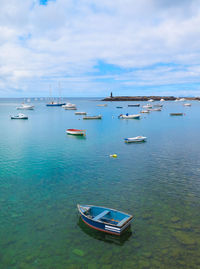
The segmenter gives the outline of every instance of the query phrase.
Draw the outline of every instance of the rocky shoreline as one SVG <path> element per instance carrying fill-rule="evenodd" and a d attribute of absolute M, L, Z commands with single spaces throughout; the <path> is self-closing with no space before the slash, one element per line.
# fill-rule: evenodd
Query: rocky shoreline
<path fill-rule="evenodd" d="M 173 100 L 184 98 L 186 100 L 196 100 L 200 101 L 200 97 L 179 97 L 179 98 L 172 96 L 117 96 L 113 97 L 107 97 L 101 100 L 104 101 L 150 101 L 148 100 L 153 99 L 155 101 L 161 101 L 159 100 L 164 99 L 166 101 L 175 101 Z"/>

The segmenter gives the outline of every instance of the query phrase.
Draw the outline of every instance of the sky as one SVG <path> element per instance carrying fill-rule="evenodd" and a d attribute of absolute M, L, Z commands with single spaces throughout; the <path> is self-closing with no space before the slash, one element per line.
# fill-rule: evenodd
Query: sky
<path fill-rule="evenodd" d="M 109 96 L 111 91 L 116 95 L 163 95 L 186 96 L 200 96 L 200 0 L 83 0 L 1 0 L 0 14 L 0 97 L 32 97 L 49 96 L 50 86 L 54 96 L 58 96 L 61 88 L 62 96 L 81 97 Z"/>

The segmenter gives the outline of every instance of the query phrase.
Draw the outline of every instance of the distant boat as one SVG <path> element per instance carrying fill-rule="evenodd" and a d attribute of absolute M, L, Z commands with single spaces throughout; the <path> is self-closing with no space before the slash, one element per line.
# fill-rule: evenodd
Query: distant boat
<path fill-rule="evenodd" d="M 145 105 L 144 104 L 143 108 L 152 108 L 153 106 L 149 104 Z"/>
<path fill-rule="evenodd" d="M 103 107 L 107 107 L 107 104 L 100 104 L 96 106 Z"/>
<path fill-rule="evenodd" d="M 141 115 L 139 114 L 127 114 L 129 113 L 125 114 L 126 115 L 123 114 L 119 115 L 119 118 L 126 119 L 139 119 Z"/>
<path fill-rule="evenodd" d="M 67 103 L 59 102 L 51 101 L 50 103 L 46 104 L 46 106 L 57 107 L 58 106 L 62 106 L 66 104 Z"/>
<path fill-rule="evenodd" d="M 32 105 L 30 105 L 22 103 L 21 106 L 16 108 L 16 109 L 21 110 L 33 110 L 34 108 L 34 106 Z"/>
<path fill-rule="evenodd" d="M 67 110 L 77 110 L 76 105 L 74 104 L 68 103 L 62 106 L 62 107 Z"/>
<path fill-rule="evenodd" d="M 87 115 L 87 113 L 85 112 L 75 112 L 75 115 Z"/>
<path fill-rule="evenodd" d="M 160 108 L 150 108 L 147 110 L 152 111 L 162 111 L 162 109 Z"/>
<path fill-rule="evenodd" d="M 96 116 L 87 116 L 83 117 L 84 120 L 97 119 L 102 119 L 102 116 L 100 115 Z"/>
<path fill-rule="evenodd" d="M 151 102 L 154 102 L 154 99 L 150 99 L 147 101 Z"/>
<path fill-rule="evenodd" d="M 121 106 L 117 106 L 116 108 L 120 109 L 124 107 Z"/>
<path fill-rule="evenodd" d="M 138 137 L 126 138 L 124 139 L 126 143 L 141 142 L 145 142 L 147 138 L 148 137 L 140 136 L 136 136 Z"/>
<path fill-rule="evenodd" d="M 67 103 L 63 102 L 61 98 L 59 98 L 59 101 L 54 101 L 54 97 L 53 100 L 51 96 L 51 101 L 47 104 L 45 105 L 49 107 L 49 106 L 52 107 L 62 106 L 66 104 Z M 50 97 L 52 94 L 51 85 L 49 91 L 50 89 Z M 61 95 L 61 90 L 60 85 L 59 83 L 60 97 Z"/>
<path fill-rule="evenodd" d="M 72 135 L 76 135 L 83 136 L 84 135 L 85 136 L 86 135 L 85 130 L 73 129 L 68 129 L 67 128 L 66 133 Z"/>
<path fill-rule="evenodd" d="M 148 110 L 144 110 L 140 111 L 140 113 L 150 113 L 150 111 Z"/>
<path fill-rule="evenodd" d="M 139 107 L 141 105 L 139 104 L 129 104 L 128 107 Z"/>
<path fill-rule="evenodd" d="M 108 233 L 118 235 L 120 235 L 130 226 L 133 216 L 129 214 L 109 208 L 91 205 L 77 205 L 78 209 L 78 210 L 83 221 L 90 227 L 97 230 Z"/>
<path fill-rule="evenodd" d="M 164 106 L 161 104 L 156 104 L 152 107 L 160 107 L 160 108 Z"/>
<path fill-rule="evenodd" d="M 19 113 L 19 114 L 15 116 L 11 116 L 11 119 L 24 119 L 22 120 L 28 119 L 28 116 L 24 115 L 26 114 Z"/>
<path fill-rule="evenodd" d="M 186 106 L 191 106 L 191 104 L 189 103 L 186 103 L 182 105 Z"/>
<path fill-rule="evenodd" d="M 165 101 L 163 98 L 159 100 L 162 102 Z"/>
<path fill-rule="evenodd" d="M 183 113 L 178 113 L 180 112 L 176 113 L 170 113 L 170 116 L 183 116 Z"/>
<path fill-rule="evenodd" d="M 178 100 L 180 101 L 185 101 L 185 98 L 181 98 L 181 99 Z"/>

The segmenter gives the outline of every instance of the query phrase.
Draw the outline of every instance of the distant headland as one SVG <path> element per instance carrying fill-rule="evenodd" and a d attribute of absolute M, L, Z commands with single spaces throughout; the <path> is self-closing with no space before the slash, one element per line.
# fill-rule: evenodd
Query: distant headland
<path fill-rule="evenodd" d="M 151 100 L 151 99 L 155 101 L 159 101 L 163 99 L 163 100 L 168 101 L 173 101 L 177 99 L 182 99 L 184 98 L 186 100 L 196 100 L 200 101 L 200 97 L 177 97 L 179 98 L 172 96 L 113 96 L 112 91 L 109 98 L 108 96 L 101 101 L 147 101 Z"/>

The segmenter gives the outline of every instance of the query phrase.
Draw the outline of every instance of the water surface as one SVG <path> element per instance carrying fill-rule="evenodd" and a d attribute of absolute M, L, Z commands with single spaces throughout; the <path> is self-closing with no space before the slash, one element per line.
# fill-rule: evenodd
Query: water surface
<path fill-rule="evenodd" d="M 0 244 L 0 268 L 31 268 L 43 269 L 84 268 L 94 269 L 129 268 L 200 268 L 200 262 L 200 202 L 200 183 L 199 179 L 200 169 L 200 115 L 200 103 L 193 101 L 191 107 L 183 107 L 182 102 L 164 102 L 163 111 L 143 114 L 141 120 L 120 120 L 117 116 L 122 113 L 138 113 L 142 108 L 128 107 L 128 102 L 108 102 L 108 107 L 96 107 L 100 102 L 93 99 L 68 99 L 71 103 L 76 103 L 79 111 L 87 111 L 90 115 L 103 114 L 103 120 L 84 121 L 81 116 L 74 115 L 74 111 L 67 111 L 59 107 L 46 107 L 44 101 L 32 101 L 36 110 L 24 112 L 30 117 L 27 121 L 10 120 L 9 115 L 19 113 L 15 110 L 22 100 L 9 99 L 0 101 L 0 120 L 1 124 L 0 141 Z M 118 209 L 132 214 L 134 218 L 131 228 L 121 238 L 92 230 L 81 221 L 76 210 L 77 203 L 100 205 Z M 81 128 L 86 130 L 86 138 L 67 136 L 65 132 L 67 128 Z M 147 142 L 138 144 L 125 144 L 123 138 L 143 135 L 148 137 Z M 184 117 L 170 117 L 169 112 L 185 112 Z M 119 156 L 115 159 L 108 156 L 114 153 Z M 116 106 L 124 106 L 118 110 Z"/>

